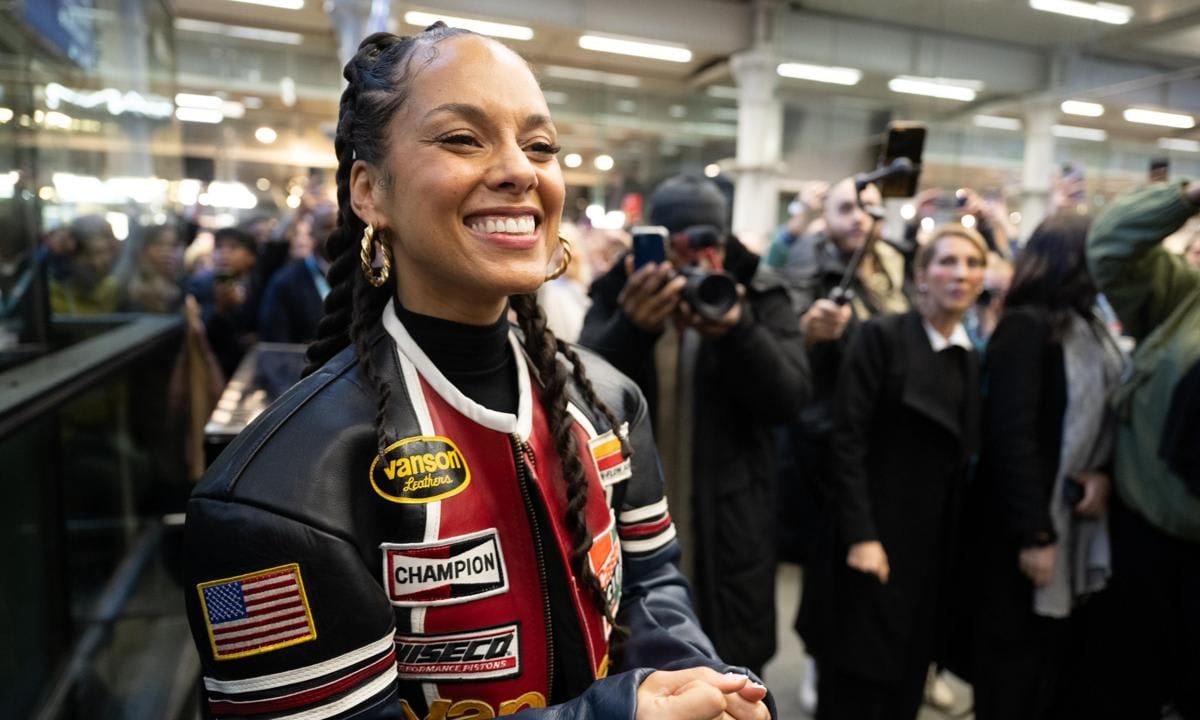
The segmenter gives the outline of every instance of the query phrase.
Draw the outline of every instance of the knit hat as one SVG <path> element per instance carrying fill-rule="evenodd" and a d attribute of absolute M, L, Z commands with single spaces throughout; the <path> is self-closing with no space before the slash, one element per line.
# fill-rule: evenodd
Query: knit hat
<path fill-rule="evenodd" d="M 724 196 L 718 186 L 707 178 L 686 174 L 672 177 L 662 182 L 650 196 L 648 217 L 651 224 L 664 226 L 673 234 L 694 226 L 711 225 L 723 231 L 727 227 L 728 205 Z"/>

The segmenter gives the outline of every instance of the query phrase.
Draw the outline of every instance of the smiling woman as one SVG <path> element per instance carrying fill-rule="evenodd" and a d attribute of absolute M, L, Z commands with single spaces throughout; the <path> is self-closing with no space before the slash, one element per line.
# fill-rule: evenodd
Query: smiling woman
<path fill-rule="evenodd" d="M 674 564 L 679 554 L 643 398 L 630 380 L 552 336 L 533 292 L 570 263 L 570 247 L 557 235 L 564 194 L 554 125 L 534 76 L 520 57 L 496 41 L 438 24 L 411 38 L 378 33 L 366 39 L 347 66 L 336 139 L 339 217 L 327 244 L 330 289 L 305 379 L 274 403 L 212 467 L 190 502 L 187 530 L 188 609 L 213 714 L 237 716 L 403 718 L 507 715 L 532 708 L 555 708 L 545 717 L 767 718 L 767 692 L 743 670 L 722 664 L 695 619 L 685 582 Z M 510 308 L 519 320 L 519 332 L 506 322 Z"/>

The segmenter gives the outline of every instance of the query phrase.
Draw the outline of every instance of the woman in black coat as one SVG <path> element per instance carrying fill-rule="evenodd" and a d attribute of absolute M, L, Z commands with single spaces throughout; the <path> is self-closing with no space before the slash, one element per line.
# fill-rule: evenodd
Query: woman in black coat
<path fill-rule="evenodd" d="M 836 491 L 830 591 L 817 624 L 826 629 L 816 648 L 820 668 L 818 719 L 893 720 L 917 716 L 928 669 L 938 649 L 947 573 L 966 468 L 976 448 L 978 408 L 978 360 L 961 322 L 982 288 L 987 245 L 976 232 L 954 224 L 941 228 L 918 253 L 915 273 L 921 295 L 917 312 L 873 318 L 862 326 L 848 350 L 837 384 L 833 445 Z"/>
<path fill-rule="evenodd" d="M 1105 639 L 1102 627 L 1109 563 L 1106 516 L 1113 434 L 1105 398 L 1119 380 L 1123 360 L 1114 338 L 1095 313 L 1096 291 L 1084 262 L 1088 219 L 1070 214 L 1049 219 L 1037 228 L 1019 257 L 1003 315 L 988 345 L 983 423 L 983 448 L 977 508 L 972 508 L 972 525 L 981 537 L 974 674 L 976 714 L 980 720 L 1106 717 L 1099 674 L 1113 662 L 1103 662 Z"/>

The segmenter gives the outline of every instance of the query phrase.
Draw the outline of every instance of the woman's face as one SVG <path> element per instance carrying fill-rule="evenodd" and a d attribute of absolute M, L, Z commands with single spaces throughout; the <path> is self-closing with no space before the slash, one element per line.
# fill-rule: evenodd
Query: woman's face
<path fill-rule="evenodd" d="M 178 266 L 181 259 L 176 234 L 170 230 L 162 232 L 151 240 L 144 249 L 147 264 L 158 274 L 165 277 L 173 277 L 178 271 Z"/>
<path fill-rule="evenodd" d="M 924 270 L 919 281 L 925 288 L 925 295 L 930 309 L 949 314 L 963 314 L 973 305 L 981 290 L 986 266 L 986 258 L 974 243 L 961 236 L 949 235 L 938 239 L 929 266 Z"/>
<path fill-rule="evenodd" d="M 389 182 L 374 183 L 370 195 L 377 229 L 382 226 L 393 250 L 393 269 L 401 301 L 408 309 L 462 321 L 494 322 L 508 295 L 534 291 L 543 281 L 555 249 L 565 190 L 556 156 L 557 133 L 538 84 L 522 59 L 494 42 L 467 35 L 416 50 L 411 60 L 410 96 L 391 123 L 391 146 L 383 169 Z"/>

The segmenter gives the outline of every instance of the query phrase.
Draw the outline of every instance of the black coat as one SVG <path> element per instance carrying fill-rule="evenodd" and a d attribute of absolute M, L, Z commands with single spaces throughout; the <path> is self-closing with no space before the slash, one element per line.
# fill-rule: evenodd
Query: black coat
<path fill-rule="evenodd" d="M 693 430 L 693 477 L 679 479 L 691 485 L 696 546 L 696 600 L 702 624 L 725 660 L 758 669 L 775 651 L 773 522 L 775 489 L 773 426 L 792 420 L 811 391 L 804 347 L 788 294 L 782 287 L 756 288 L 752 282 L 759 259 L 732 238 L 726 250 L 726 269 L 748 288 L 741 322 L 722 337 L 703 339 L 696 358 Z M 657 395 L 657 370 L 654 363 L 654 347 L 660 335 L 637 330 L 622 310 L 618 297 L 625 283 L 624 263 L 620 261 L 594 282 L 590 292 L 593 304 L 586 318 L 580 340 L 638 383 L 653 409 Z"/>
<path fill-rule="evenodd" d="M 941 620 L 968 467 L 978 446 L 978 360 L 977 353 L 956 348 L 934 354 L 919 314 L 911 313 L 877 317 L 864 323 L 850 345 L 838 382 L 835 407 L 833 450 L 835 509 L 815 578 L 806 586 L 801 631 L 819 661 L 883 685 L 897 687 L 915 662 L 927 665 L 939 651 L 944 630 Z M 891 573 L 888 585 L 845 565 L 847 550 L 851 543 L 880 540 L 888 556 Z"/>
<path fill-rule="evenodd" d="M 273 275 L 266 289 L 259 317 L 259 339 L 265 342 L 296 343 L 306 343 L 316 339 L 317 326 L 323 313 L 323 301 L 318 292 L 308 265 L 305 261 L 294 261 Z"/>

